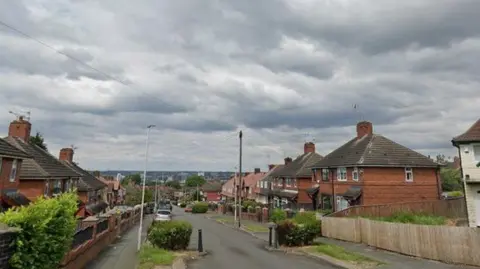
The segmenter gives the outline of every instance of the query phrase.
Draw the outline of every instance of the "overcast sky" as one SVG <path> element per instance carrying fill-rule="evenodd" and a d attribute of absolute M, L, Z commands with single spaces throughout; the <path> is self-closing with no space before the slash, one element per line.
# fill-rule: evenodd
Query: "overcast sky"
<path fill-rule="evenodd" d="M 445 154 L 452 157 L 456 153 L 450 142 L 452 137 L 464 131 L 480 117 L 480 21 L 478 0 L 257 0 L 141 0 L 0 0 L 0 20 L 54 47 L 59 53 L 0 25 L 0 135 L 7 135 L 8 125 L 14 117 L 8 111 L 31 111 L 32 132 L 41 131 L 51 152 L 57 157 L 59 148 L 76 145 L 75 160 L 86 169 L 143 169 L 147 124 L 156 124 L 157 128 L 152 131 L 149 167 L 156 170 L 233 170 L 238 161 L 238 130 L 244 130 L 244 168 L 266 167 L 268 163 L 282 163 L 285 156 L 296 156 L 302 153 L 305 140 L 315 140 L 318 152 L 324 156 L 354 136 L 356 122 L 363 119 L 373 122 L 375 132 L 427 155 Z M 69 55 L 92 66 L 100 72 L 88 68 L 60 53 Z"/>

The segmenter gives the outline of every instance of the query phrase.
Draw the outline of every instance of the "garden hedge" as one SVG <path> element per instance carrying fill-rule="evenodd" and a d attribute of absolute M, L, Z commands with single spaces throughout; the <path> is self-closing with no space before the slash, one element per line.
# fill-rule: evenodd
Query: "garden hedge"
<path fill-rule="evenodd" d="M 41 196 L 34 202 L 27 206 L 23 206 L 15 209 L 10 209 L 6 212 L 0 214 L 0 222 L 6 224 L 11 227 L 17 227 L 21 229 L 14 243 L 14 253 L 9 262 L 12 269 L 18 269 L 32 268 L 39 269 L 48 269 L 57 268 L 67 252 L 70 250 L 76 227 L 77 195 L 76 193 L 64 193 L 55 198 L 46 199 Z"/>
<path fill-rule="evenodd" d="M 149 229 L 148 234 L 148 238 L 149 242 L 156 247 L 163 249 L 172 250 L 185 250 L 189 245 L 190 239 L 192 232 L 192 226 L 189 222 L 183 221 L 174 220 L 172 221 L 158 222 L 154 222 Z"/>
<path fill-rule="evenodd" d="M 192 213 L 206 213 L 208 211 L 209 207 L 208 203 L 204 202 L 196 202 L 192 207 Z"/>
<path fill-rule="evenodd" d="M 314 239 L 321 234 L 321 221 L 317 220 L 315 212 L 301 212 L 296 215 L 294 219 L 289 219 L 283 220 L 278 222 L 277 233 L 278 231 L 278 241 L 280 245 L 293 246 L 299 246 L 308 245 L 312 244 Z"/>

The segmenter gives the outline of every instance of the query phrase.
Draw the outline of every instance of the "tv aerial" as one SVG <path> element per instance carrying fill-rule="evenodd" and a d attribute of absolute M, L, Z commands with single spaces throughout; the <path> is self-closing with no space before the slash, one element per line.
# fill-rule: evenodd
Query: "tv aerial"
<path fill-rule="evenodd" d="M 18 120 L 24 119 L 28 121 L 30 121 L 31 113 L 30 111 L 26 111 L 21 113 L 13 111 L 9 111 L 9 113 L 16 116 Z"/>

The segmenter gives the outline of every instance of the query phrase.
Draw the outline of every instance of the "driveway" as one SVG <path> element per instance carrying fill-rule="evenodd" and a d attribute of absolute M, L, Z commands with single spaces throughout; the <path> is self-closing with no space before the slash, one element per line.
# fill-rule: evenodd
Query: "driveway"
<path fill-rule="evenodd" d="M 278 252 L 270 252 L 264 249 L 265 241 L 255 238 L 250 235 L 218 223 L 212 220 L 207 219 L 202 215 L 193 215 L 189 213 L 185 213 L 180 209 L 176 207 L 174 208 L 175 219 L 181 219 L 189 221 L 194 226 L 194 234 L 192 237 L 191 247 L 196 247 L 197 241 L 197 230 L 202 228 L 204 249 L 210 254 L 188 265 L 190 269 L 221 269 L 225 268 L 232 269 L 264 269 L 268 268 L 285 269 L 328 269 L 335 268 L 301 256 L 292 255 L 288 255 Z"/>

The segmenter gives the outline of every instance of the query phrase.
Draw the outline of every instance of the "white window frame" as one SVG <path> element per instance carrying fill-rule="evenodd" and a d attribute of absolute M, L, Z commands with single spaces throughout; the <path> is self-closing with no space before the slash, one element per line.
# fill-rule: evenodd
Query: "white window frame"
<path fill-rule="evenodd" d="M 352 180 L 355 181 L 359 181 L 359 169 L 356 167 L 354 167 L 352 171 Z"/>
<path fill-rule="evenodd" d="M 297 182 L 296 178 L 294 178 L 292 179 L 293 183 L 293 187 L 297 187 Z"/>
<path fill-rule="evenodd" d="M 337 170 L 337 181 L 347 181 L 347 168 L 345 167 L 338 167 Z M 343 177 L 344 176 L 346 177 Z"/>
<path fill-rule="evenodd" d="M 18 162 L 17 159 L 14 159 L 12 163 L 12 164 L 9 177 L 9 182 L 13 183 L 14 182 L 16 181 L 17 171 Z"/>
<path fill-rule="evenodd" d="M 286 187 L 291 187 L 292 185 L 292 179 L 290 178 L 285 178 L 285 183 Z"/>
<path fill-rule="evenodd" d="M 475 159 L 475 164 L 479 162 L 480 162 L 480 144 L 473 144 L 472 146 L 473 156 L 474 161 Z M 479 152 L 476 151 L 479 150 Z"/>
<path fill-rule="evenodd" d="M 413 168 L 411 167 L 405 167 L 405 181 L 408 182 L 413 182 L 414 180 L 413 172 Z M 410 179 L 408 176 L 410 173 Z"/>
<path fill-rule="evenodd" d="M 45 182 L 44 191 L 44 196 L 47 197 L 49 196 L 50 190 L 50 181 L 48 178 Z"/>
<path fill-rule="evenodd" d="M 330 172 L 328 168 L 323 168 L 321 171 L 321 181 L 327 182 L 328 180 L 329 182 L 329 178 Z M 327 175 L 326 176 L 326 177 L 323 176 Z"/>

